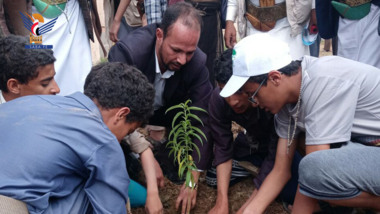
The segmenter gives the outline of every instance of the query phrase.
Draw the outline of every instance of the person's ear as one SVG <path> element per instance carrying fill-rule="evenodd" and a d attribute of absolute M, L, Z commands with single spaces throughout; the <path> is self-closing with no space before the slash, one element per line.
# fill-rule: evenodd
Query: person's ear
<path fill-rule="evenodd" d="M 157 28 L 156 31 L 156 39 L 161 42 L 163 41 L 164 34 L 162 29 L 161 28 Z"/>
<path fill-rule="evenodd" d="M 21 84 L 17 79 L 11 78 L 7 81 L 7 87 L 9 92 L 15 94 L 20 94 L 21 92 L 20 86 Z"/>
<path fill-rule="evenodd" d="M 272 71 L 268 73 L 268 81 L 272 83 L 274 84 L 272 85 L 278 86 L 280 85 L 282 78 L 282 74 L 278 71 Z"/>
<path fill-rule="evenodd" d="M 126 107 L 123 107 L 119 109 L 116 113 L 116 121 L 119 121 L 124 120 L 125 122 L 125 119 L 130 112 L 130 108 Z"/>

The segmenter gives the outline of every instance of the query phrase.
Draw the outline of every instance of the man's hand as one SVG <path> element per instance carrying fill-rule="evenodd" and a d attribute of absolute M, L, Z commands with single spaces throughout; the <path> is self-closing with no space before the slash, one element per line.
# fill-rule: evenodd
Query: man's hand
<path fill-rule="evenodd" d="M 121 21 L 119 20 L 113 20 L 110 30 L 109 34 L 110 38 L 110 40 L 116 43 L 118 40 L 118 39 L 117 35 L 119 30 Z"/>
<path fill-rule="evenodd" d="M 208 214 L 228 214 L 229 210 L 228 203 L 228 193 L 229 185 L 231 177 L 232 165 L 232 159 L 230 159 L 220 164 L 216 167 L 217 175 L 217 197 L 215 206 L 210 210 Z"/>
<path fill-rule="evenodd" d="M 318 33 L 317 22 L 316 13 L 315 9 L 312 9 L 310 13 L 310 17 L 308 29 L 310 33 L 310 34 L 314 34 Z"/>
<path fill-rule="evenodd" d="M 176 201 L 176 209 L 178 212 L 178 209 L 182 202 L 181 210 L 181 214 L 184 214 L 193 209 L 196 203 L 197 190 L 196 188 L 192 190 L 188 187 L 186 187 L 186 184 L 183 184 L 181 188 L 180 193 Z M 188 199 L 190 195 L 191 205 L 191 207 L 188 207 Z"/>
<path fill-rule="evenodd" d="M 225 43 L 228 48 L 233 48 L 236 43 L 236 30 L 233 21 L 227 20 L 226 23 L 224 39 L 225 37 Z"/>
<path fill-rule="evenodd" d="M 228 200 L 227 198 L 227 201 L 218 200 L 220 199 L 218 198 L 215 205 L 208 213 L 209 214 L 227 214 L 229 213 Z"/>
<path fill-rule="evenodd" d="M 250 197 L 243 205 L 238 211 L 236 214 L 242 214 L 243 212 L 246 213 L 253 212 L 249 210 L 249 208 L 247 209 L 248 206 L 255 197 L 256 196 L 258 191 L 256 190 L 258 189 L 254 189 L 254 190 Z"/>
<path fill-rule="evenodd" d="M 159 214 L 163 213 L 163 206 L 159 197 L 159 196 L 158 192 L 154 193 L 148 193 L 147 196 L 145 207 L 145 209 L 146 213 L 151 214 Z"/>
<path fill-rule="evenodd" d="M 154 165 L 155 171 L 155 172 L 157 180 L 157 184 L 158 188 L 163 188 L 165 183 L 164 182 L 164 176 L 161 168 L 159 164 L 156 159 L 154 159 L 155 167 Z"/>
<path fill-rule="evenodd" d="M 140 155 L 141 160 L 147 183 L 147 197 L 146 202 L 145 209 L 147 213 L 163 213 L 163 207 L 159 197 L 158 190 L 158 181 L 158 177 L 162 177 L 163 178 L 163 175 L 159 176 L 160 175 L 156 175 L 157 170 L 156 168 L 158 167 L 151 167 L 157 165 L 159 168 L 159 166 L 153 155 L 153 154 L 150 148 L 145 149 Z M 163 180 L 163 179 L 161 179 L 161 184 Z M 161 170 L 160 167 L 159 170 Z M 162 170 L 161 173 L 162 175 Z"/>

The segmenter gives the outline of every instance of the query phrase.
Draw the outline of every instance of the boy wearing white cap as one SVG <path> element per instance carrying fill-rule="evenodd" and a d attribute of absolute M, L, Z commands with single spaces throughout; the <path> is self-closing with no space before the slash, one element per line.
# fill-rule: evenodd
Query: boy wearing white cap
<path fill-rule="evenodd" d="M 380 93 L 380 70 L 372 66 L 335 56 L 319 58 L 305 56 L 302 61 L 291 61 L 288 46 L 284 43 L 274 39 L 267 35 L 254 35 L 244 39 L 235 46 L 235 55 L 233 59 L 233 75 L 221 92 L 221 96 L 226 97 L 242 87 L 245 92 L 249 94 L 249 100 L 262 108 L 275 114 L 276 131 L 279 136 L 275 165 L 256 195 L 250 198 L 240 211 L 244 213 L 262 213 L 278 194 L 290 177 L 290 168 L 296 145 L 297 134 L 301 131 L 306 132 L 306 157 L 301 161 L 299 169 L 299 191 L 296 196 L 293 213 L 312 213 L 317 200 L 323 200 L 341 206 L 365 207 L 380 210 L 380 173 L 378 161 L 380 157 L 380 101 L 377 97 Z M 341 148 L 329 149 L 335 146 L 341 142 Z"/>

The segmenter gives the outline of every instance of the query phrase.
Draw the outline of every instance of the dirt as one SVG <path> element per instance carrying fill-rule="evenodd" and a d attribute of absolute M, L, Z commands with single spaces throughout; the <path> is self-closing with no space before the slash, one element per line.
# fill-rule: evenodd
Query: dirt
<path fill-rule="evenodd" d="M 247 200 L 254 189 L 252 178 L 248 178 L 230 187 L 229 192 L 229 213 L 236 213 L 238 210 L 244 203 Z M 206 183 L 204 179 L 200 179 L 198 190 L 197 201 L 195 208 L 193 209 L 191 213 L 196 214 L 204 214 L 208 212 L 215 204 L 216 200 L 216 189 L 209 187 Z M 165 178 L 165 185 L 164 189 L 160 190 L 160 197 L 163 204 L 164 209 L 164 213 L 171 214 L 178 213 L 175 209 L 175 202 L 178 195 L 181 186 L 174 184 Z M 273 202 L 268 208 L 266 213 L 271 214 L 287 214 L 287 213 L 279 202 Z M 136 208 L 131 210 L 133 214 L 141 214 L 145 213 L 144 208 Z"/>
<path fill-rule="evenodd" d="M 253 177 L 249 177 L 244 180 L 234 185 L 229 188 L 229 213 L 236 213 L 249 197 L 254 190 Z M 204 173 L 202 173 L 199 180 L 198 185 L 199 183 L 197 198 L 197 202 L 195 207 L 191 213 L 196 214 L 205 214 L 215 205 L 217 193 L 215 189 L 211 187 L 206 184 L 205 177 Z M 164 209 L 164 213 L 171 214 L 178 213 L 175 208 L 175 203 L 180 190 L 181 186 L 173 183 L 169 180 L 165 178 L 165 187 L 162 189 L 160 189 L 160 196 Z M 287 212 L 282 208 L 282 204 L 277 202 L 273 202 L 268 208 L 266 213 L 273 214 L 287 214 Z M 231 131 L 234 133 L 234 138 L 240 132 L 244 129 L 237 124 L 233 122 Z M 142 207 L 140 208 L 136 208 L 131 210 L 133 214 L 141 214 L 145 213 L 145 209 Z M 139 179 L 140 183 L 144 183 L 144 176 L 145 175 L 141 174 Z M 145 135 L 148 134 L 143 130 L 138 130 Z"/>
<path fill-rule="evenodd" d="M 252 176 L 236 184 L 229 188 L 229 213 L 236 213 L 249 197 L 254 189 L 252 178 Z M 196 214 L 205 214 L 215 205 L 216 199 L 217 190 L 207 185 L 203 175 L 200 179 L 198 189 L 197 202 L 195 207 L 191 213 Z M 171 182 L 167 179 L 165 179 L 165 187 L 160 190 L 160 197 L 163 204 L 164 209 L 164 213 L 169 214 L 180 213 L 175 211 L 175 202 L 179 193 L 181 185 L 177 185 Z M 282 204 L 276 201 L 273 201 L 266 211 L 267 214 L 288 214 L 283 208 Z M 320 56 L 325 56 L 332 55 L 332 51 L 331 46 L 329 51 L 324 51 L 324 45 L 325 41 L 322 39 L 320 46 Z M 145 213 L 145 209 L 143 207 L 139 208 L 132 209 L 132 214 L 141 214 Z M 234 124 L 232 130 L 235 135 L 242 130 L 238 125 Z"/>

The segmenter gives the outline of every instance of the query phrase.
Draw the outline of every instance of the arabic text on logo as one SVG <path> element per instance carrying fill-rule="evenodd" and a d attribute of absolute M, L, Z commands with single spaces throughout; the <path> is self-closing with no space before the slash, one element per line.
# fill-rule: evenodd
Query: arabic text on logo
<path fill-rule="evenodd" d="M 42 42 L 42 35 L 50 31 L 51 31 L 55 24 L 58 17 L 53 19 L 50 21 L 44 24 L 44 19 L 42 15 L 37 13 L 30 16 L 29 14 L 25 14 L 20 12 L 22 19 L 23 19 L 24 27 L 30 31 L 30 45 L 26 45 L 25 48 L 30 49 L 51 49 L 54 47 L 51 45 L 43 45 Z"/>

